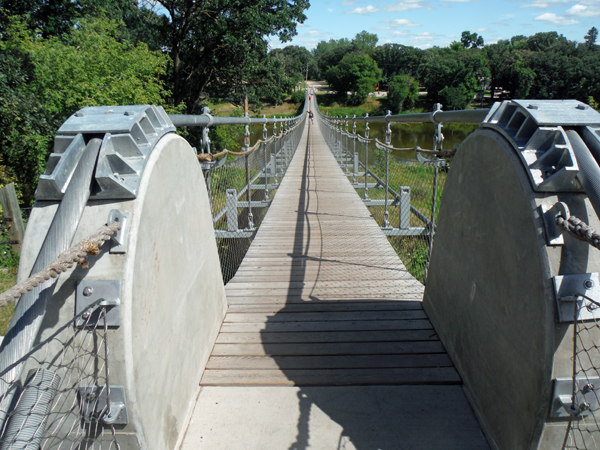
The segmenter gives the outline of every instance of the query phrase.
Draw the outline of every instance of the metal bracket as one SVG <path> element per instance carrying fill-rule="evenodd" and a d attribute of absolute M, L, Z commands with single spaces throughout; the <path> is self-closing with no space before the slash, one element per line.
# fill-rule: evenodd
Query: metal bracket
<path fill-rule="evenodd" d="M 417 151 L 416 156 L 416 157 L 419 162 L 424 165 L 431 166 L 436 166 L 441 167 L 446 166 L 447 162 L 445 159 L 431 158 L 427 158 L 423 156 L 419 153 Z"/>
<path fill-rule="evenodd" d="M 116 209 L 112 209 L 109 214 L 107 223 L 110 224 L 117 222 L 121 223 L 121 228 L 111 237 L 112 245 L 110 251 L 111 254 L 121 254 L 126 253 L 128 238 L 131 215 L 131 212 L 122 212 Z"/>
<path fill-rule="evenodd" d="M 572 147 L 563 127 L 592 127 L 597 128 L 600 123 L 600 114 L 588 106 L 576 100 L 512 100 L 495 104 L 481 124 L 482 127 L 494 129 L 507 138 L 514 148 L 528 172 L 534 190 L 540 192 L 582 192 L 582 187 L 576 177 L 579 169 Z"/>
<path fill-rule="evenodd" d="M 596 301 L 600 301 L 600 282 L 598 273 L 589 273 L 585 274 L 581 274 L 558 276 L 553 277 L 556 297 L 557 302 L 558 316 L 560 322 L 573 322 L 575 310 L 575 306 L 572 302 L 577 302 L 577 320 L 582 321 L 596 319 L 600 319 L 600 307 L 596 304 L 585 298 L 586 297 L 592 298 Z"/>
<path fill-rule="evenodd" d="M 106 386 L 90 385 L 83 385 L 79 387 L 79 394 L 80 410 L 85 423 L 93 423 L 100 422 L 106 425 L 124 425 L 128 424 L 128 413 L 126 405 L 124 387 L 117 385 L 110 385 L 110 408 L 108 408 L 108 390 Z"/>
<path fill-rule="evenodd" d="M 37 200 L 61 200 L 85 147 L 85 136 L 94 135 L 104 135 L 95 171 L 95 182 L 90 199 L 131 199 L 136 198 L 141 177 L 149 156 L 157 143 L 166 134 L 176 130 L 163 108 L 147 105 L 135 105 L 133 106 L 100 106 L 83 108 L 68 118 L 59 129 L 55 141 L 55 148 L 49 159 L 46 171 L 41 177 L 35 195 Z"/>
<path fill-rule="evenodd" d="M 596 391 L 600 386 L 600 377 L 596 376 L 587 376 L 584 378 L 576 378 L 575 398 L 573 398 L 573 378 L 558 378 L 554 380 L 554 391 L 550 417 L 563 418 L 567 418 L 577 416 L 585 416 L 589 415 L 598 408 L 598 395 Z"/>
<path fill-rule="evenodd" d="M 202 170 L 211 170 L 217 169 L 223 166 L 227 160 L 227 154 L 219 159 L 211 161 L 206 161 L 200 162 L 200 163 Z"/>
<path fill-rule="evenodd" d="M 540 205 L 539 207 L 545 226 L 547 245 L 553 246 L 564 245 L 564 241 L 563 230 L 556 225 L 555 220 L 558 215 L 561 215 L 567 219 L 570 215 L 568 207 L 564 202 L 558 202 L 551 207 L 544 205 Z"/>
<path fill-rule="evenodd" d="M 106 322 L 108 327 L 116 327 L 120 326 L 121 284 L 121 280 L 82 280 L 77 283 L 76 298 L 76 308 L 75 315 L 78 316 L 76 323 L 76 327 L 89 327 L 104 326 L 104 320 L 100 318 L 102 307 L 106 307 Z M 90 305 L 100 301 L 93 309 L 86 311 Z"/>

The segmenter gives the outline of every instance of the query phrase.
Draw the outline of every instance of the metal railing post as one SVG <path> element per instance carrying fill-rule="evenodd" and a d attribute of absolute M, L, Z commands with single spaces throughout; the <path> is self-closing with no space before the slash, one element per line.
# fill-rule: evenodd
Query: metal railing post
<path fill-rule="evenodd" d="M 264 199 L 267 200 L 269 199 L 268 180 L 268 174 L 269 170 L 268 169 L 267 146 L 267 142 L 263 143 L 264 159 L 264 172 L 265 182 Z M 266 121 L 263 125 L 263 140 L 266 141 L 267 139 L 267 132 L 268 134 L 266 123 Z M 266 119 L 266 115 L 263 115 L 263 118 Z"/>
<path fill-rule="evenodd" d="M 247 188 L 248 213 L 248 229 L 254 228 L 253 220 L 252 207 L 252 188 L 250 179 L 249 158 L 249 154 L 246 154 L 245 157 L 246 182 Z M 250 125 L 246 124 L 244 133 L 245 139 L 245 151 L 247 152 L 249 149 L 250 137 L 249 126 Z M 248 113 L 244 113 L 244 117 L 248 117 Z"/>
<path fill-rule="evenodd" d="M 238 231 L 238 208 L 237 189 L 226 189 L 227 226 L 227 230 L 230 232 L 234 232 Z"/>
<path fill-rule="evenodd" d="M 353 137 L 352 136 L 353 144 L 353 153 L 355 156 L 355 165 L 354 172 L 353 183 L 357 183 L 356 176 L 357 178 L 358 169 L 358 165 L 356 147 L 356 121 L 354 120 L 353 121 L 352 133 Z M 356 115 L 353 115 L 353 119 L 357 119 L 356 118 Z"/>
<path fill-rule="evenodd" d="M 400 189 L 399 212 L 399 229 L 408 229 L 410 226 L 410 193 L 411 191 L 409 186 L 402 186 Z"/>
<path fill-rule="evenodd" d="M 389 221 L 388 201 L 389 181 L 389 148 L 386 148 L 386 179 L 385 198 L 384 221 L 384 228 L 390 228 Z M 385 141 L 387 146 L 391 146 L 391 125 L 388 121 L 385 133 Z M 388 110 L 386 117 L 391 115 L 391 111 Z"/>
<path fill-rule="evenodd" d="M 425 269 L 425 279 L 426 281 L 432 250 L 434 233 L 437 196 L 437 185 L 439 168 L 437 162 L 434 165 L 433 189 L 432 198 L 432 204 L 429 235 L 429 246 L 428 257 Z M 436 131 L 433 138 L 433 151 L 441 151 L 443 143 L 442 123 L 438 122 L 436 125 Z M 442 110 L 442 105 L 438 103 L 434 105 L 434 113 Z M 434 155 L 434 160 L 438 160 L 437 159 Z"/>
<path fill-rule="evenodd" d="M 368 164 L 368 142 L 367 140 L 365 143 L 365 182 L 364 195 L 364 199 L 367 200 L 369 199 L 368 194 L 368 171 L 369 173 Z M 365 122 L 365 136 L 368 141 L 369 136 L 369 127 L 368 122 L 369 121 Z M 365 114 L 366 120 L 370 116 L 367 114 L 369 113 Z"/>

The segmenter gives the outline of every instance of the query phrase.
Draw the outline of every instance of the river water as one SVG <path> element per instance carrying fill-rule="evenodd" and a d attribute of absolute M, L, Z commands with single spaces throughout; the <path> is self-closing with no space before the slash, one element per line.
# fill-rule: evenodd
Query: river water
<path fill-rule="evenodd" d="M 391 124 L 391 145 L 397 148 L 418 147 L 431 150 L 433 146 L 434 125 L 429 123 L 420 123 L 418 124 Z M 448 124 L 443 126 L 442 130 L 444 137 L 443 150 L 452 150 L 456 144 L 460 144 L 467 136 L 478 128 L 478 124 Z M 370 132 L 369 137 L 378 139 L 383 143 L 385 140 L 385 135 L 386 123 L 369 123 Z M 262 125 L 254 125 L 250 127 L 251 135 L 251 145 L 262 138 Z M 357 123 L 357 133 L 364 137 L 364 123 Z M 397 156 L 407 158 L 415 158 L 414 153 L 403 153 L 397 153 Z M 272 125 L 267 127 L 268 132 L 268 136 L 272 136 L 273 130 Z M 350 122 L 347 130 L 352 131 L 352 125 Z M 243 138 L 240 142 L 241 147 L 243 144 Z"/>

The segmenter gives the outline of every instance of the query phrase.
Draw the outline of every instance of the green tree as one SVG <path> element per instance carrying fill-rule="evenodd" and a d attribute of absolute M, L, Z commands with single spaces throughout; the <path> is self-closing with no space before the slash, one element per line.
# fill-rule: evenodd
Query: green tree
<path fill-rule="evenodd" d="M 464 49 L 457 51 L 446 49 L 430 49 L 419 69 L 420 76 L 422 83 L 426 88 L 430 99 L 434 102 L 446 102 L 448 98 L 454 99 L 458 95 L 464 95 L 467 105 L 473 98 L 474 92 L 480 88 L 482 80 L 489 77 L 490 73 L 487 64 L 486 54 L 481 49 Z M 446 88 L 458 88 L 451 91 L 446 90 L 444 95 L 442 91 Z M 453 100 L 455 106 L 458 102 Z"/>
<path fill-rule="evenodd" d="M 395 75 L 389 83 L 388 94 L 388 107 L 394 114 L 410 108 L 414 106 L 419 94 L 419 85 L 416 80 L 407 75 Z"/>
<path fill-rule="evenodd" d="M 598 35 L 598 31 L 596 27 L 592 27 L 588 32 L 584 38 L 584 39 L 586 46 L 590 48 L 593 47 L 596 42 Z"/>
<path fill-rule="evenodd" d="M 461 43 L 464 48 L 473 48 L 482 47 L 484 44 L 484 40 L 482 36 L 480 36 L 476 33 L 472 33 L 468 31 L 463 31 L 461 37 Z"/>
<path fill-rule="evenodd" d="M 443 104 L 446 109 L 465 109 L 474 96 L 472 94 L 464 84 L 460 84 L 457 86 L 447 86 L 439 92 L 439 95 L 442 99 Z"/>
<path fill-rule="evenodd" d="M 356 35 L 352 42 L 353 47 L 354 51 L 361 52 L 367 54 L 371 56 L 377 46 L 378 38 L 376 34 L 369 33 L 366 31 L 362 31 Z"/>
<path fill-rule="evenodd" d="M 322 77 L 325 77 L 326 72 L 331 68 L 338 65 L 346 54 L 353 51 L 353 46 L 350 40 L 343 38 L 338 40 L 331 39 L 328 41 L 322 41 L 318 43 L 313 53 L 318 65 L 319 70 Z"/>
<path fill-rule="evenodd" d="M 221 0 L 169 0 L 161 3 L 169 14 L 164 16 L 160 28 L 164 41 L 163 45 L 171 58 L 169 80 L 172 87 L 172 100 L 175 105 L 185 102 L 188 112 L 197 112 L 207 97 L 238 95 L 246 93 L 250 74 L 255 71 L 250 65 L 263 61 L 257 55 L 267 55 L 268 37 L 275 35 L 283 42 L 290 40 L 296 33 L 296 23 L 307 19 L 303 12 L 309 5 L 308 0 L 247 0 L 243 1 Z"/>
<path fill-rule="evenodd" d="M 70 0 L 0 0 L 0 33 L 5 33 L 11 25 L 11 17 L 19 17 L 23 22 L 25 27 L 32 33 L 38 33 L 45 38 L 53 36 L 58 37 L 70 32 L 73 25 L 73 21 L 81 17 L 82 13 L 80 3 Z"/>
<path fill-rule="evenodd" d="M 367 98 L 369 93 L 374 91 L 377 84 L 381 76 L 381 71 L 377 66 L 376 62 L 369 56 L 361 53 L 348 53 L 342 59 L 338 65 L 331 68 L 326 72 L 325 76 L 327 81 L 332 88 L 337 91 L 340 96 L 345 97 L 347 92 L 351 92 L 347 104 L 356 105 L 362 104 Z"/>
<path fill-rule="evenodd" d="M 16 178 L 25 203 L 31 203 L 39 174 L 43 172 L 56 130 L 70 114 L 84 106 L 130 104 L 162 104 L 164 96 L 168 94 L 160 78 L 166 74 L 167 58 L 159 52 L 150 52 L 145 44 L 134 45 L 118 37 L 118 22 L 105 20 L 81 21 L 71 34 L 51 38 L 35 37 L 28 33 L 25 24 L 13 17 L 9 22 L 0 48 L 2 71 L 6 76 L 0 79 L 0 92 L 6 102 L 0 113 L 0 120 L 8 125 L 0 135 L 0 157 Z M 22 103 L 14 112 L 9 111 L 16 102 Z"/>
<path fill-rule="evenodd" d="M 410 76 L 414 76 L 418 73 L 418 68 L 423 59 L 425 53 L 422 49 L 396 44 L 387 44 L 376 47 L 372 56 L 375 60 L 382 71 L 382 76 L 391 79 L 394 75 L 405 74 Z"/>

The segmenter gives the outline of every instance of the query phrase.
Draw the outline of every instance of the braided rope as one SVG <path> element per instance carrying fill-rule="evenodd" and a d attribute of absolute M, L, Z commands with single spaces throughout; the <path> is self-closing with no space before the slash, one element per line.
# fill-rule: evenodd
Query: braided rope
<path fill-rule="evenodd" d="M 557 215 L 555 221 L 556 224 L 562 229 L 568 232 L 576 239 L 586 242 L 595 248 L 600 249 L 600 234 L 595 231 L 595 230 L 578 218 L 574 216 L 569 216 L 567 220 L 561 215 Z"/>
<path fill-rule="evenodd" d="M 89 265 L 85 258 L 88 255 L 96 255 L 100 253 L 100 246 L 121 228 L 121 223 L 115 221 L 110 225 L 104 225 L 90 236 L 71 248 L 61 253 L 56 260 L 34 275 L 1 294 L 0 295 L 0 307 L 6 306 L 8 303 L 13 302 L 29 291 L 33 290 L 37 286 L 47 280 L 58 277 L 62 273 L 73 267 L 74 263 L 88 269 Z"/>

